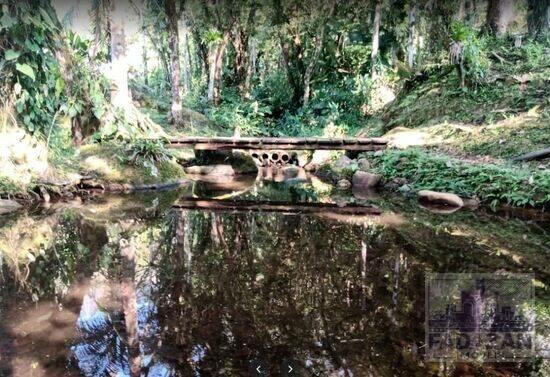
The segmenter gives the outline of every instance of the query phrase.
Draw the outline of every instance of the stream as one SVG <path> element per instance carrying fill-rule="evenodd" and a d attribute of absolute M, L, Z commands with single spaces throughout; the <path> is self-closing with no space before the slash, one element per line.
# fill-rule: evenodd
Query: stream
<path fill-rule="evenodd" d="M 403 197 L 377 193 L 333 193 L 319 182 L 304 181 L 276 182 L 243 177 L 231 182 L 198 182 L 176 190 L 124 195 L 101 195 L 0 217 L 0 376 L 311 376 L 546 375 L 550 367 L 539 355 L 517 362 L 465 363 L 450 359 L 443 362 L 426 361 L 425 315 L 426 299 L 425 281 L 428 273 L 532 273 L 537 311 L 537 347 L 549 345 L 550 224 L 545 220 L 522 220 L 481 211 L 461 210 L 451 214 L 434 213 Z M 333 203 L 358 206 L 375 205 L 381 214 L 352 214 L 326 210 L 309 213 L 264 211 L 174 208 L 174 203 L 190 197 L 197 199 L 287 203 L 288 207 L 302 203 Z"/>

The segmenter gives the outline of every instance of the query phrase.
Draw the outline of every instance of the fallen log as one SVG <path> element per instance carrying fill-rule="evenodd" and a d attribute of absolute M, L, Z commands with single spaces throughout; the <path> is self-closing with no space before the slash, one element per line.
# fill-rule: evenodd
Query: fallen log
<path fill-rule="evenodd" d="M 512 161 L 519 162 L 524 161 L 539 160 L 544 159 L 550 157 L 550 148 L 546 148 L 544 149 L 543 149 L 532 152 L 512 158 Z"/>
<path fill-rule="evenodd" d="M 198 209 L 205 210 L 229 212 L 273 212 L 291 214 L 314 213 L 332 213 L 352 215 L 377 215 L 381 214 L 381 210 L 374 206 L 345 206 L 341 207 L 335 204 L 325 203 L 298 203 L 271 201 L 259 201 L 239 200 L 235 201 L 211 199 L 182 198 L 172 208 L 189 210 Z"/>

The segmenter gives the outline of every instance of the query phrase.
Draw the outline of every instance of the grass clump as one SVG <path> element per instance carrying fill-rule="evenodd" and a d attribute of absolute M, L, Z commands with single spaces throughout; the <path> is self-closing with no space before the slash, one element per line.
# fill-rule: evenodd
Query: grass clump
<path fill-rule="evenodd" d="M 477 197 L 483 202 L 495 207 L 500 204 L 505 204 L 522 207 L 526 206 L 547 208 L 550 202 L 550 172 L 546 171 L 534 172 L 526 169 L 486 164 L 471 164 L 458 160 L 415 149 L 411 149 L 402 151 L 390 150 L 379 156 L 372 156 L 376 170 L 389 180 L 399 177 L 407 179 L 414 190 L 426 189 L 430 190 L 451 192 L 466 197 Z"/>
<path fill-rule="evenodd" d="M 175 181 L 184 177 L 185 173 L 174 157 L 163 146 L 153 145 L 161 141 L 151 141 L 139 140 L 131 144 L 108 142 L 83 146 L 80 150 L 80 170 L 95 175 L 99 179 L 107 182 L 139 184 L 159 183 Z"/>

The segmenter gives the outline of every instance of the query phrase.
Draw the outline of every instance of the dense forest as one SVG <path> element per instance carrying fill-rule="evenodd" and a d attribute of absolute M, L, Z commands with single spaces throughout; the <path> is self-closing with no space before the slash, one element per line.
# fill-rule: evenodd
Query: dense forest
<path fill-rule="evenodd" d="M 550 63 L 549 45 L 550 0 L 461 0 L 293 1 L 153 0 L 72 2 L 39 0 L 2 2 L 0 17 L 0 149 L 0 190 L 2 197 L 44 197 L 56 183 L 91 173 L 100 180 L 116 182 L 156 182 L 185 176 L 179 164 L 185 156 L 166 150 L 161 137 L 184 135 L 271 136 L 385 136 L 393 148 L 368 156 L 372 170 L 382 175 L 389 186 L 405 192 L 424 188 L 450 191 L 491 204 L 545 207 L 550 199 L 550 177 L 544 160 L 510 163 L 513 157 L 547 148 L 550 143 L 549 83 Z M 342 173 L 329 170 L 327 176 L 336 182 L 358 167 L 353 164 Z"/>

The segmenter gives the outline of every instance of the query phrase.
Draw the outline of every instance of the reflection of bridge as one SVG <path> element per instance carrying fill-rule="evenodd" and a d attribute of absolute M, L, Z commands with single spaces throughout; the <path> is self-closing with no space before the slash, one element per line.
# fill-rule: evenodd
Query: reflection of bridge
<path fill-rule="evenodd" d="M 190 210 L 197 209 L 216 211 L 241 212 L 275 212 L 291 214 L 312 213 L 332 213 L 348 215 L 377 215 L 381 214 L 381 210 L 374 206 L 345 206 L 341 207 L 335 204 L 327 203 L 314 203 L 308 202 L 296 203 L 272 201 L 259 201 L 239 200 L 235 201 L 211 199 L 182 198 L 173 205 L 173 208 Z"/>
<path fill-rule="evenodd" d="M 341 150 L 364 151 L 373 151 L 385 149 L 387 145 L 387 140 L 380 138 L 323 138 L 311 137 L 301 138 L 251 137 L 184 137 L 180 138 L 168 138 L 168 146 L 174 148 L 181 148 L 192 147 L 197 150 L 229 150 L 233 149 L 256 150 L 276 149 L 281 150 Z"/>

